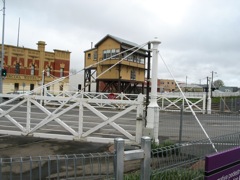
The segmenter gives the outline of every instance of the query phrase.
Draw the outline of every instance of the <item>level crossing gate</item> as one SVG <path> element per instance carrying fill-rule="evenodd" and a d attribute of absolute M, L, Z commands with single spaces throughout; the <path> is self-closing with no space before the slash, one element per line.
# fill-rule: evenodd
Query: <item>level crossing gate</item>
<path fill-rule="evenodd" d="M 143 114 L 143 95 L 139 94 L 137 100 L 132 101 L 128 100 L 108 99 L 98 99 L 80 98 L 75 96 L 69 97 L 49 97 L 34 95 L 24 95 L 16 96 L 0 104 L 0 116 L 1 124 L 0 133 L 3 134 L 23 136 L 30 136 L 44 138 L 48 138 L 81 141 L 81 140 L 95 142 L 108 143 L 113 142 L 116 135 L 132 142 L 139 142 L 142 136 Z M 124 107 L 120 110 L 116 107 L 114 114 L 104 113 L 92 105 L 95 104 L 106 104 L 117 107 Z M 119 124 L 120 120 L 128 113 L 135 114 L 129 125 L 136 128 L 129 130 L 124 128 L 124 124 Z M 58 102 L 62 102 L 57 106 L 45 105 L 44 102 L 51 102 L 49 101 Z M 87 110 L 90 115 L 85 115 L 86 110 Z M 114 111 L 113 107 L 110 111 Z"/>

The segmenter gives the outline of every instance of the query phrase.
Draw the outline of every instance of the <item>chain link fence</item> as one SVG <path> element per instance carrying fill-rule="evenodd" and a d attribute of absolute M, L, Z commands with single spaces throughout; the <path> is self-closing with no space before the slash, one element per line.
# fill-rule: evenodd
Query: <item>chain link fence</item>
<path fill-rule="evenodd" d="M 236 113 L 222 113 L 202 114 L 200 113 L 196 114 L 196 118 L 192 113 L 182 112 L 165 112 L 161 111 L 159 117 L 160 115 L 159 128 L 159 142 L 167 141 L 171 141 L 177 143 L 181 143 L 195 141 L 207 138 L 206 134 L 211 138 L 229 134 L 239 132 L 240 126 L 240 114 Z"/>

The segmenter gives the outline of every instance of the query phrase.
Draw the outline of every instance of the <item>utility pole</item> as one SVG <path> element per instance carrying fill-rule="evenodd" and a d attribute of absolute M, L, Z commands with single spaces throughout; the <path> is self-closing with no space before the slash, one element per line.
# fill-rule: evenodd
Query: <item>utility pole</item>
<path fill-rule="evenodd" d="M 188 77 L 186 75 L 186 81 L 185 92 L 187 91 L 187 79 Z"/>
<path fill-rule="evenodd" d="M 215 87 L 214 84 L 213 79 L 213 75 L 214 73 L 217 74 L 217 72 L 211 71 L 212 76 L 211 81 L 211 86 L 214 87 Z M 212 96 L 212 87 L 211 89 L 211 98 Z"/>
<path fill-rule="evenodd" d="M 0 76 L 0 93 L 4 92 L 3 91 L 3 81 L 2 70 L 4 67 L 3 68 L 4 60 L 4 38 L 5 22 L 5 0 L 3 0 L 3 10 L 2 8 L 3 14 L 3 20 L 2 35 L 2 49 L 1 56 L 0 71 L 1 71 Z M 2 98 L 0 98 L 1 103 L 2 102 Z"/>

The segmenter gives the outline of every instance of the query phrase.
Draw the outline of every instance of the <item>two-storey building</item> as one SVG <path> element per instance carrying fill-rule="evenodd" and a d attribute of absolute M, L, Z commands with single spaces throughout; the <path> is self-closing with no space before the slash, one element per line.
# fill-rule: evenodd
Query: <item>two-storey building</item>
<path fill-rule="evenodd" d="M 3 68 L 7 70 L 7 76 L 3 80 L 3 93 L 21 90 L 26 91 L 34 90 L 33 89 L 42 85 L 43 79 L 45 84 L 54 80 L 60 77 L 67 76 L 69 75 L 70 57 L 70 52 L 68 51 L 54 49 L 54 52 L 49 52 L 45 51 L 46 42 L 42 41 L 37 42 L 38 49 L 32 49 L 28 48 L 9 45 L 4 45 L 4 59 Z M 47 88 L 52 91 L 61 91 L 68 88 L 69 79 L 68 78 L 56 85 L 53 85 Z"/>
<path fill-rule="evenodd" d="M 148 50 L 141 48 L 134 52 L 137 48 L 133 49 L 131 48 L 140 46 L 135 43 L 125 40 L 111 35 L 107 35 L 97 43 L 94 47 L 90 49 L 85 51 L 85 81 L 86 91 L 90 90 L 90 82 L 96 82 L 96 92 L 115 92 L 134 93 L 138 93 L 143 92 L 144 88 L 145 72 L 146 71 L 145 64 Z M 93 75 L 95 71 L 95 75 Z"/>

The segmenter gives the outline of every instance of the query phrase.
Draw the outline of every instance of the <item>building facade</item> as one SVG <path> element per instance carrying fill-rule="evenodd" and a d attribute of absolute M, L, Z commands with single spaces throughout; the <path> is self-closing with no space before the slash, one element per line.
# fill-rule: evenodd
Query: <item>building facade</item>
<path fill-rule="evenodd" d="M 176 84 L 174 80 L 172 79 L 158 79 L 158 92 L 174 92 L 176 88 Z"/>
<path fill-rule="evenodd" d="M 44 50 L 46 45 L 44 41 L 38 41 L 37 45 L 37 49 L 32 49 L 23 47 L 19 47 L 10 45 L 4 45 L 4 59 L 3 68 L 7 70 L 7 76 L 3 80 L 3 93 L 11 92 L 16 91 L 30 91 L 42 85 L 50 82 L 60 77 L 67 76 L 69 75 L 70 61 L 70 52 L 61 50 L 54 49 L 54 52 L 48 52 Z M 68 88 L 69 79 L 67 78 L 58 84 L 53 85 L 47 88 L 51 91 L 62 91 Z"/>
<path fill-rule="evenodd" d="M 111 35 L 107 35 L 97 43 L 94 48 L 85 51 L 85 86 L 87 91 L 92 88 L 89 86 L 92 82 L 96 83 L 96 91 L 98 92 L 137 93 L 143 93 L 144 89 L 145 71 L 146 71 L 145 64 L 145 60 L 147 56 L 147 50 L 141 48 L 135 52 L 131 51 L 126 51 L 139 45 L 128 41 Z M 94 79 L 93 77 L 97 77 Z"/>

